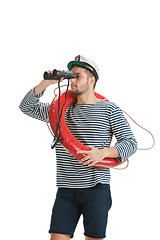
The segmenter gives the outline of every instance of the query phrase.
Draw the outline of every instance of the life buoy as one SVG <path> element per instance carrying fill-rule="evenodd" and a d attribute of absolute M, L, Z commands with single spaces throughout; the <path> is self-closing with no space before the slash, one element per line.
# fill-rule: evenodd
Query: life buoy
<path fill-rule="evenodd" d="M 86 156 L 82 154 L 77 154 L 77 151 L 82 150 L 87 151 L 91 151 L 89 150 L 91 149 L 84 145 L 76 139 L 70 131 L 66 123 L 65 118 L 65 113 L 68 106 L 76 102 L 77 98 L 77 96 L 71 93 L 70 89 L 67 93 L 66 104 L 65 101 L 65 91 L 61 93 L 60 100 L 60 110 L 64 104 L 64 107 L 62 111 L 62 115 L 60 123 L 61 129 L 61 137 L 60 142 L 69 153 L 74 157 L 79 160 L 84 157 Z M 58 100 L 59 94 L 57 94 L 52 101 L 52 102 L 49 109 L 49 119 L 51 128 L 54 134 L 55 134 L 58 122 L 59 122 L 58 111 Z M 101 168 L 115 167 L 121 164 L 116 158 L 104 158 L 103 160 L 94 165 L 94 167 Z M 94 93 L 96 97 L 102 100 L 108 101 L 110 101 L 96 92 Z M 58 131 L 56 137 L 57 139 L 59 136 Z"/>

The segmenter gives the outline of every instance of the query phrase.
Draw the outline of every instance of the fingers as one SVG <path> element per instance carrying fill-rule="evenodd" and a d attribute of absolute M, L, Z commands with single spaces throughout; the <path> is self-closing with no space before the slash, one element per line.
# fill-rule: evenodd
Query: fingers
<path fill-rule="evenodd" d="M 78 161 L 84 165 L 93 166 L 95 165 L 95 164 L 103 159 L 102 152 L 103 151 L 99 149 L 92 146 L 87 146 L 91 149 L 88 151 L 81 150 L 77 151 L 77 154 L 81 154 L 85 156 L 83 158 Z"/>
<path fill-rule="evenodd" d="M 92 159 L 91 155 L 90 151 L 78 151 L 77 153 L 85 155 L 87 155 L 78 161 L 84 165 L 93 166 L 95 164 L 93 158 Z"/>
<path fill-rule="evenodd" d="M 80 150 L 76 152 L 78 153 L 76 154 L 85 154 L 83 155 L 88 154 L 89 151 L 86 151 Z"/>
<path fill-rule="evenodd" d="M 88 158 L 88 156 L 84 158 L 79 161 L 81 163 L 84 165 L 93 166 L 95 164 L 93 160 L 90 158 Z"/>
<path fill-rule="evenodd" d="M 80 163 L 84 163 L 90 159 L 90 157 L 88 155 L 83 158 L 79 160 Z"/>
<path fill-rule="evenodd" d="M 77 154 L 84 154 L 84 155 L 89 153 L 90 151 L 79 150 L 78 152 L 77 150 Z M 92 146 L 88 146 L 88 148 L 92 149 L 91 150 L 96 148 Z"/>
<path fill-rule="evenodd" d="M 47 70 L 48 73 L 49 71 L 52 75 L 53 71 L 51 70 Z"/>
<path fill-rule="evenodd" d="M 82 158 L 79 162 L 83 164 L 84 165 L 93 166 L 97 163 L 95 162 L 94 161 L 94 160 L 90 158 L 86 160 L 82 160 Z"/>
<path fill-rule="evenodd" d="M 77 151 L 77 153 L 78 154 L 87 155 L 78 161 L 84 165 L 88 165 L 92 163 L 91 157 L 90 153 L 91 155 L 91 151 L 88 151 L 81 150 Z M 92 149 L 92 146 L 87 146 L 91 149 Z"/>

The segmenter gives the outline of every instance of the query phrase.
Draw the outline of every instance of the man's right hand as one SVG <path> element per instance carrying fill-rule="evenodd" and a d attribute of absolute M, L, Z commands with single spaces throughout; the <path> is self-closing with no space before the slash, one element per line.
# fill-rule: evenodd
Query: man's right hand
<path fill-rule="evenodd" d="M 35 88 L 33 91 L 33 95 L 35 96 L 42 92 L 43 91 L 49 86 L 53 84 L 59 83 L 57 82 L 60 80 L 47 80 L 43 79 Z M 61 78 L 60 81 L 61 82 L 65 79 L 63 78 Z M 53 72 L 49 70 L 50 74 L 51 73 Z"/>

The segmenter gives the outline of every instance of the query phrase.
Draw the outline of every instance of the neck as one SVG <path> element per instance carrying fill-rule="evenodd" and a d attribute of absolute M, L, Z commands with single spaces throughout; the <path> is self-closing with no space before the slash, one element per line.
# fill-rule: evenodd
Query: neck
<path fill-rule="evenodd" d="M 100 101 L 100 99 L 96 98 L 94 94 L 94 91 L 86 91 L 86 92 L 79 95 L 77 95 L 77 100 L 76 104 L 92 104 L 96 103 Z"/>

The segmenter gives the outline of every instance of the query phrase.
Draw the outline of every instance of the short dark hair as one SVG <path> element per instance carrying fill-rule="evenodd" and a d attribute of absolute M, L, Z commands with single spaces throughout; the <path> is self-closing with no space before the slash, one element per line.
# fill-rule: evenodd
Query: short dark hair
<path fill-rule="evenodd" d="M 95 77 L 89 70 L 85 69 L 85 73 L 86 72 L 88 78 L 94 77 L 95 78 Z M 96 79 L 95 79 L 94 86 L 93 87 L 93 91 L 95 89 L 96 85 Z"/>

